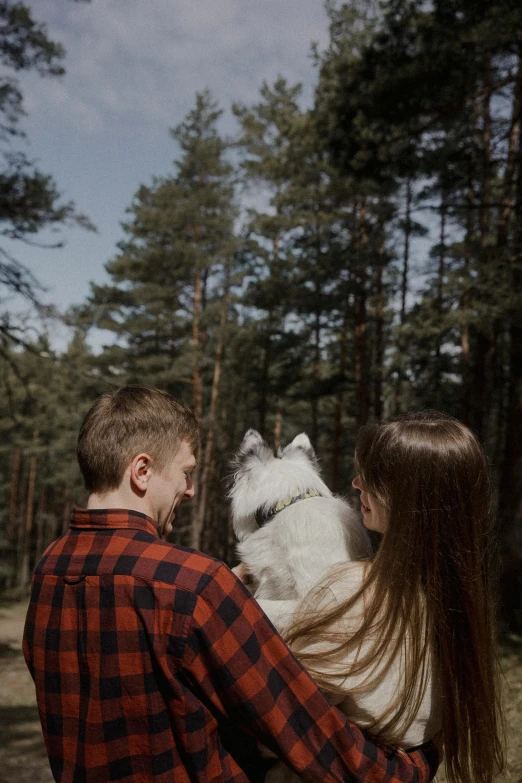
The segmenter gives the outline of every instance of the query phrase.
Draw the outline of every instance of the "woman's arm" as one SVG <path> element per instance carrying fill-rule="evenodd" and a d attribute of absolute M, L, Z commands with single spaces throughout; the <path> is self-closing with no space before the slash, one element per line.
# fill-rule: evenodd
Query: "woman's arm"
<path fill-rule="evenodd" d="M 283 633 L 289 626 L 292 621 L 294 614 L 299 603 L 298 599 L 284 600 L 256 599 L 263 610 L 279 633 Z M 248 587 L 250 580 L 247 566 L 244 562 L 241 562 L 230 570 Z"/>
<path fill-rule="evenodd" d="M 282 600 L 256 599 L 258 603 L 280 634 L 284 634 L 285 630 L 289 627 L 292 622 L 296 610 L 299 603 L 298 599 L 288 600 Z"/>

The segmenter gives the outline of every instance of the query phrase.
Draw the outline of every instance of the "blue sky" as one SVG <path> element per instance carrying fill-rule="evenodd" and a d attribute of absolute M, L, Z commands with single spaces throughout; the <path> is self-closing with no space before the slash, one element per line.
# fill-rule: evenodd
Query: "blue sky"
<path fill-rule="evenodd" d="M 61 250 L 40 250 L 13 243 L 9 250 L 39 278 L 48 291 L 44 297 L 62 310 L 87 298 L 90 282 L 105 282 L 104 264 L 116 253 L 116 242 L 123 237 L 120 222 L 138 186 L 170 171 L 177 149 L 167 130 L 180 122 L 193 105 L 195 92 L 208 87 L 225 112 L 222 122 L 223 133 L 232 133 L 235 125 L 229 111 L 232 101 L 256 102 L 262 81 L 273 82 L 280 73 L 291 83 L 303 82 L 303 102 L 310 103 L 315 76 L 309 53 L 312 40 L 323 46 L 327 43 L 327 20 L 321 0 L 145 0 L 94 0 L 87 4 L 56 0 L 27 0 L 36 19 L 46 23 L 50 38 L 65 45 L 65 77 L 44 79 L 30 73 L 19 76 L 27 113 L 22 125 L 27 134 L 27 151 L 45 173 L 51 173 L 65 199 L 75 201 L 78 210 L 86 214 L 98 228 L 96 235 L 79 229 L 65 229 L 61 234 L 67 245 Z M 62 348 L 68 336 L 61 328 L 50 329 L 55 346 Z M 91 338 L 97 347 L 104 341 L 101 333 Z"/>

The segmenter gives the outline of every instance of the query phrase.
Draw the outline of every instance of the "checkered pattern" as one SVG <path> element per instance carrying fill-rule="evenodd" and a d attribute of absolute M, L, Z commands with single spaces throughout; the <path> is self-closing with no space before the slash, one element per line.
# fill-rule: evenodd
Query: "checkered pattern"
<path fill-rule="evenodd" d="M 262 741 L 306 780 L 327 783 L 356 780 L 374 783 L 426 783 L 434 773 L 438 757 L 433 747 L 400 756 L 379 748 L 329 703 L 290 653 L 253 598 L 225 565 L 196 551 L 174 546 L 159 539 L 151 518 L 126 510 L 90 511 L 74 509 L 68 532 L 49 547 L 35 570 L 24 636 L 24 654 L 34 681 L 46 745 L 54 778 L 65 783 L 101 783 L 124 780 L 141 783 L 232 781 L 261 781 L 265 770 L 254 740 Z"/>

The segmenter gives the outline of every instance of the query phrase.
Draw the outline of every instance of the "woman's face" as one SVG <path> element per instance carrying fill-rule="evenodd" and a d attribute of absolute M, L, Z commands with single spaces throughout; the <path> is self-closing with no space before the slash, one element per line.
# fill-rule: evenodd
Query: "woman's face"
<path fill-rule="evenodd" d="M 356 489 L 360 491 L 361 509 L 363 516 L 363 521 L 366 528 L 381 533 L 386 531 L 388 523 L 388 515 L 386 509 L 381 505 L 377 501 L 372 495 L 365 491 L 358 475 L 352 480 L 352 486 Z"/>

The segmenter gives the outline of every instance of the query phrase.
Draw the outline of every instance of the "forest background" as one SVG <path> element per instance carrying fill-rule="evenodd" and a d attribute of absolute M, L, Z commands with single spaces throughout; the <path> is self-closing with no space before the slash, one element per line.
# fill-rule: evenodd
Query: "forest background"
<path fill-rule="evenodd" d="M 412 410 L 433 408 L 451 413 L 474 429 L 488 454 L 495 486 L 502 628 L 522 631 L 522 6 L 513 0 L 409 0 L 326 2 L 330 36 L 325 48 L 315 47 L 316 84 L 312 106 L 303 109 L 299 87 L 283 78 L 261 85 L 256 102 L 231 106 L 238 133 L 227 137 L 220 133 L 222 110 L 207 90 L 196 93 L 192 110 L 171 132 L 178 152 L 174 166 L 131 194 L 121 240 L 106 266 L 110 283 L 93 285 L 88 300 L 61 315 L 42 302 L 37 278 L 16 258 L 15 243 L 36 243 L 42 231 L 70 224 L 94 228 L 72 203 L 62 201 L 52 177 L 39 171 L 19 146 L 23 102 L 17 72 L 30 69 L 52 79 L 63 72 L 64 53 L 27 6 L 6 0 L 0 3 L 0 146 L 0 233 L 9 244 L 0 244 L 0 285 L 4 299 L 14 290 L 30 304 L 31 314 L 22 318 L 5 307 L 0 320 L 0 493 L 0 589 L 24 592 L 33 566 L 47 544 L 67 527 L 70 509 L 86 499 L 75 457 L 75 442 L 81 418 L 98 394 L 127 383 L 154 385 L 188 402 L 203 425 L 202 452 L 196 475 L 197 499 L 179 514 L 172 541 L 200 549 L 230 563 L 235 558 L 226 493 L 231 458 L 247 428 L 254 425 L 275 448 L 305 429 L 318 452 L 326 481 L 335 492 L 350 493 L 354 440 L 361 425 Z M 67 349 L 56 351 L 49 336 L 49 324 L 61 317 L 73 334 Z M 98 352 L 89 340 L 94 327 L 111 331 L 113 338 Z"/>

